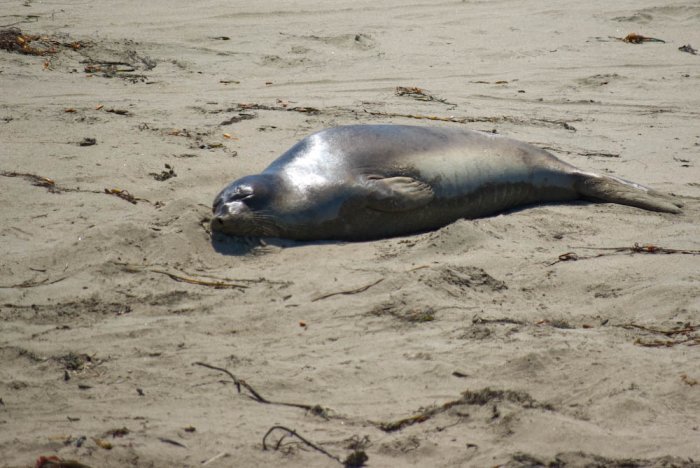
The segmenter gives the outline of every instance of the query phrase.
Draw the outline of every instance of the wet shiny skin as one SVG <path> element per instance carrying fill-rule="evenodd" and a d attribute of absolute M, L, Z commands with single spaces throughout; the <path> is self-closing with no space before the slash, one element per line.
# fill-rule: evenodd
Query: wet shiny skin
<path fill-rule="evenodd" d="M 212 230 L 236 236 L 278 237 L 302 240 L 338 239 L 365 240 L 406 234 L 438 228 L 461 218 L 477 218 L 518 206 L 538 202 L 571 200 L 581 198 L 575 187 L 581 180 L 601 177 L 581 171 L 534 146 L 492 134 L 453 128 L 388 125 L 358 125 L 328 129 L 306 137 L 282 155 L 260 174 L 241 178 L 224 189 L 214 200 Z"/>

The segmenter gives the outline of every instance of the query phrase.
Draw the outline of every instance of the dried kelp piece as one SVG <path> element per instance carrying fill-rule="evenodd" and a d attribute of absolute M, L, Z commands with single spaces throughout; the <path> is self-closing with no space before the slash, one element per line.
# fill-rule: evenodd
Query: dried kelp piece
<path fill-rule="evenodd" d="M 433 95 L 424 89 L 417 87 L 409 87 L 397 86 L 394 93 L 398 96 L 407 96 L 417 100 L 430 102 L 431 101 L 438 102 L 449 105 L 456 105 L 448 102 L 444 99 L 438 98 Z"/>
<path fill-rule="evenodd" d="M 143 82 L 147 82 L 148 78 L 145 74 L 135 73 L 140 67 L 124 62 L 102 61 L 97 61 L 90 59 L 80 63 L 85 63 L 84 72 L 91 76 L 100 76 L 106 78 L 110 78 L 119 77 L 132 83 Z M 153 68 L 146 64 L 146 71 Z"/>
<path fill-rule="evenodd" d="M 649 341 L 641 340 L 643 339 L 637 338 L 634 342 L 634 344 L 639 346 L 646 347 L 671 347 L 682 344 L 686 344 L 689 346 L 695 346 L 700 345 L 700 337 L 688 337 L 681 340 L 661 340 L 657 339 Z"/>
<path fill-rule="evenodd" d="M 233 116 L 226 120 L 221 122 L 219 125 L 223 126 L 225 125 L 229 125 L 240 122 L 244 120 L 250 120 L 256 118 L 257 116 L 256 114 L 250 113 L 239 112 L 238 115 Z"/>
<path fill-rule="evenodd" d="M 24 173 L 11 171 L 0 171 L 0 175 L 6 177 L 21 177 L 32 182 L 32 185 L 48 188 L 51 191 L 61 191 L 57 188 L 54 180 L 47 177 L 37 175 L 28 173 Z"/>
<path fill-rule="evenodd" d="M 292 107 L 288 107 L 285 105 L 272 106 L 253 103 L 238 103 L 236 110 L 261 110 L 284 111 L 295 112 L 312 114 L 316 114 L 321 113 L 319 109 L 312 107 L 302 106 Z"/>
<path fill-rule="evenodd" d="M 693 55 L 698 55 L 698 50 L 693 48 L 690 44 L 686 44 L 686 45 L 681 46 L 677 49 L 680 51 L 692 54 Z"/>
<path fill-rule="evenodd" d="M 104 193 L 116 196 L 129 202 L 136 205 L 138 201 L 143 201 L 148 203 L 152 205 L 157 208 L 164 206 L 164 203 L 160 201 L 153 202 L 149 200 L 144 198 L 136 197 L 126 190 L 114 188 L 111 189 L 105 188 Z M 71 189 L 70 191 L 88 192 L 97 193 L 102 193 L 98 191 L 92 191 Z"/>
<path fill-rule="evenodd" d="M 57 39 L 44 35 L 39 35 L 25 34 L 18 28 L 11 28 L 0 30 L 0 48 L 12 52 L 28 55 L 43 56 L 56 54 L 61 47 L 77 50 L 82 48 L 86 45 L 80 41 L 68 42 L 63 42 Z"/>
<path fill-rule="evenodd" d="M 37 35 L 33 35 L 23 34 L 19 28 L 10 28 L 0 31 L 0 48 L 9 51 L 29 55 L 44 55 L 53 54 L 57 51 L 52 47 L 45 47 L 40 41 L 41 37 Z M 30 44 L 34 42 L 42 47 L 37 47 Z"/>
<path fill-rule="evenodd" d="M 129 434 L 130 430 L 129 429 L 125 427 L 120 427 L 122 428 L 117 428 L 109 430 L 104 433 L 103 437 L 106 437 L 110 436 L 113 438 L 120 438 L 125 436 Z"/>
<path fill-rule="evenodd" d="M 168 164 L 165 164 L 165 169 L 159 173 L 149 173 L 155 180 L 160 181 L 164 181 L 177 176 L 174 170 L 174 167 Z"/>
<path fill-rule="evenodd" d="M 656 38 L 644 36 L 636 33 L 630 33 L 623 38 L 615 37 L 613 38 L 627 43 L 638 44 L 649 42 L 656 42 L 665 43 L 666 41 Z"/>
<path fill-rule="evenodd" d="M 636 243 L 630 247 L 611 247 L 607 248 L 589 247 L 577 247 L 580 249 L 605 251 L 604 252 L 589 256 L 580 256 L 574 252 L 569 252 L 559 255 L 558 260 L 549 264 L 551 266 L 561 262 L 582 260 L 602 257 L 627 253 L 668 254 L 700 255 L 700 250 L 682 249 L 676 249 L 660 247 L 652 244 L 642 244 Z"/>
<path fill-rule="evenodd" d="M 105 188 L 104 191 L 107 194 L 114 195 L 129 202 L 133 204 L 137 204 L 137 201 L 140 199 L 132 195 L 132 194 L 125 190 L 113 188 L 111 189 Z"/>
<path fill-rule="evenodd" d="M 39 456 L 36 461 L 35 466 L 37 468 L 90 468 L 90 466 L 86 465 L 74 460 L 69 460 L 63 459 L 57 456 Z"/>
<path fill-rule="evenodd" d="M 83 371 L 92 367 L 100 363 L 90 355 L 83 353 L 75 353 L 71 351 L 68 354 L 54 358 L 64 366 L 65 370 L 76 372 Z"/>
<path fill-rule="evenodd" d="M 528 394 L 520 391 L 504 390 L 495 390 L 488 388 L 477 391 L 468 391 L 463 392 L 461 397 L 455 400 L 449 401 L 439 406 L 432 406 L 426 409 L 421 410 L 412 416 L 394 421 L 376 423 L 377 427 L 385 432 L 394 432 L 402 429 L 408 426 L 424 422 L 435 416 L 444 412 L 455 406 L 462 405 L 472 405 L 483 406 L 493 401 L 507 401 L 518 404 L 524 408 L 539 408 L 552 411 L 553 407 L 549 404 L 538 402 Z"/>
<path fill-rule="evenodd" d="M 644 340 L 640 338 L 636 338 L 634 342 L 635 345 L 646 347 L 670 347 L 682 344 L 686 344 L 690 346 L 700 345 L 700 336 L 696 336 L 700 326 L 698 325 L 692 325 L 689 323 L 684 324 L 674 329 L 663 329 L 648 327 L 632 323 L 620 325 L 618 327 L 634 330 L 640 330 L 648 333 L 664 335 L 669 338 L 668 340 L 656 339 L 648 340 Z"/>
<path fill-rule="evenodd" d="M 411 323 L 422 323 L 434 321 L 437 310 L 431 306 L 421 305 L 410 306 L 404 303 L 388 302 L 374 307 L 368 314 L 379 317 L 388 315 L 404 322 Z"/>
<path fill-rule="evenodd" d="M 656 334 L 661 334 L 669 337 L 682 334 L 683 335 L 687 335 L 694 332 L 698 331 L 700 329 L 700 325 L 685 324 L 678 328 L 674 329 L 658 329 L 644 326 L 632 323 L 627 324 L 619 325 L 619 327 L 627 329 L 636 329 Z"/>
<path fill-rule="evenodd" d="M 522 452 L 517 452 L 511 455 L 511 460 L 500 465 L 507 468 L 556 467 L 590 467 L 625 468 L 659 468 L 663 467 L 684 468 L 697 468 L 698 464 L 693 459 L 671 456 L 644 459 L 638 458 L 609 458 L 594 454 L 581 451 L 572 451 L 570 452 L 559 452 L 551 458 L 536 457 Z"/>
<path fill-rule="evenodd" d="M 112 108 L 108 109 L 105 109 L 105 112 L 112 113 L 119 115 L 130 115 L 130 113 L 129 111 L 124 109 L 119 109 Z"/>
<path fill-rule="evenodd" d="M 125 190 L 114 188 L 109 189 L 105 187 L 104 191 L 94 190 L 88 190 L 84 189 L 58 186 L 53 179 L 35 174 L 0 170 L 0 176 L 9 177 L 21 177 L 32 182 L 33 185 L 47 188 L 49 192 L 59 194 L 63 192 L 90 193 L 103 193 L 116 196 L 136 205 L 138 201 L 144 201 L 158 208 L 164 205 L 159 201 L 153 202 L 144 198 L 139 198 L 134 196 Z"/>
<path fill-rule="evenodd" d="M 113 58 L 101 57 L 96 54 L 81 54 L 86 58 L 79 63 L 85 64 L 84 71 L 91 76 L 100 76 L 106 78 L 110 78 L 119 77 L 133 83 L 142 82 L 147 82 L 148 77 L 138 72 L 141 71 L 149 71 L 157 67 L 158 61 L 147 56 L 141 54 L 134 50 L 126 50 L 124 51 L 111 51 Z M 104 55 L 105 51 L 97 53 Z"/>

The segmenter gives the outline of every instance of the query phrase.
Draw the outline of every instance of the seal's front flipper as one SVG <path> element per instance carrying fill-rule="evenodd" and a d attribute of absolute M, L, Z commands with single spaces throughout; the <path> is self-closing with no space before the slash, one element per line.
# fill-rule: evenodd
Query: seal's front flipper
<path fill-rule="evenodd" d="M 675 200 L 671 196 L 660 193 L 637 184 L 612 177 L 594 175 L 582 173 L 575 184 L 576 189 L 582 198 L 598 201 L 614 203 L 632 206 L 652 211 L 675 213 L 681 213 L 683 204 Z"/>
<path fill-rule="evenodd" d="M 379 211 L 392 212 L 407 211 L 425 206 L 435 197 L 432 189 L 429 185 L 425 183 L 410 177 L 391 177 L 385 178 L 377 176 L 369 176 L 365 182 L 368 192 L 368 207 Z"/>

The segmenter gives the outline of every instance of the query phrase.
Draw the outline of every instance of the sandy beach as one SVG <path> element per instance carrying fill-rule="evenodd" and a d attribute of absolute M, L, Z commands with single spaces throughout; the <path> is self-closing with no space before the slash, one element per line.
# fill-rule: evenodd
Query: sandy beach
<path fill-rule="evenodd" d="M 63 1 L 8 0 L 0 4 L 0 466 L 107 467 L 397 466 L 472 467 L 587 466 L 700 467 L 700 54 L 700 6 L 696 1 L 526 2 L 515 0 L 405 3 L 397 1 L 316 2 L 295 0 L 269 2 Z M 535 206 L 478 220 L 461 220 L 434 232 L 362 243 L 325 242 L 270 245 L 244 252 L 212 245 L 208 225 L 213 197 L 231 180 L 260 171 L 305 135 L 329 127 L 357 122 L 447 126 L 494 132 L 534 144 L 583 169 L 622 177 L 677 196 L 686 205 L 681 215 L 649 212 L 626 206 L 581 202 Z M 632 33 L 663 40 L 638 43 L 621 40 Z"/>

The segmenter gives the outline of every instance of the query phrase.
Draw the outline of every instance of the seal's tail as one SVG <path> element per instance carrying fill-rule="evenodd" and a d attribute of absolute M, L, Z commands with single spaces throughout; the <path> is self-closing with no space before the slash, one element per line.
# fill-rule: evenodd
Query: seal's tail
<path fill-rule="evenodd" d="M 603 176 L 587 173 L 580 173 L 575 185 L 576 190 L 583 198 L 595 201 L 614 203 L 632 206 L 652 211 L 672 213 L 681 213 L 683 204 L 673 199 L 672 195 L 667 195 L 628 181 L 608 176 Z"/>

